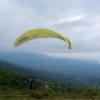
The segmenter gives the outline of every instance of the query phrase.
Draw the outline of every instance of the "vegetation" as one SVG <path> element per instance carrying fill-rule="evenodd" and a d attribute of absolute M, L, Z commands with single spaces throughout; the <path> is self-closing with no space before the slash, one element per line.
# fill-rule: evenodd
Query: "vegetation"
<path fill-rule="evenodd" d="M 21 73 L 25 75 L 32 76 L 34 76 L 40 79 L 50 80 L 50 81 L 54 82 L 65 83 L 78 86 L 78 87 L 85 88 L 83 87 L 87 88 L 86 87 L 94 86 L 94 83 L 97 83 L 100 87 L 100 79 L 99 75 L 100 77 L 99 73 L 100 71 L 98 67 L 97 69 L 96 65 L 93 70 L 90 66 L 88 69 L 87 65 L 82 64 L 84 65 L 82 67 L 80 64 L 80 68 L 75 65 L 75 66 L 71 68 L 72 67 L 70 67 L 66 69 L 66 65 L 65 68 L 63 65 L 63 67 L 59 65 L 60 66 L 56 65 L 57 67 L 52 66 L 52 67 L 51 69 L 51 66 L 48 66 L 46 67 L 49 71 L 43 69 L 42 70 L 43 66 L 41 66 L 41 69 L 36 69 L 38 70 L 34 69 L 34 70 L 23 67 L 20 67 L 10 63 L 4 61 L 0 61 L 0 67 L 4 66 L 3 67 L 3 68 L 10 69 L 16 72 Z M 75 69 L 78 71 L 75 71 L 75 74 L 73 70 Z M 53 67 L 53 71 L 50 70 L 52 69 Z M 34 62 L 36 63 L 38 64 L 38 62 Z M 24 60 L 23 64 L 25 62 Z M 40 61 L 39 63 L 41 64 Z M 40 66 L 40 65 L 36 65 L 39 66 Z M 90 74 L 91 72 L 91 76 Z M 57 72 L 58 71 L 60 72 Z M 62 72 L 64 73 L 61 73 Z"/>
<path fill-rule="evenodd" d="M 26 76 L 26 75 L 15 72 L 14 71 L 3 68 L 0 68 L 0 100 L 35 100 L 39 99 L 44 100 L 70 100 L 68 99 L 74 100 L 78 100 L 76 99 L 83 100 L 87 99 L 96 100 L 94 99 L 99 100 L 100 98 L 100 93 L 99 86 L 97 85 L 93 86 L 95 87 L 84 88 L 80 88 L 69 84 L 63 83 L 56 83 L 50 82 L 52 81 L 38 79 L 34 77 L 30 76 Z M 34 79 L 33 87 L 32 90 L 29 90 L 29 87 L 27 85 L 27 79 L 30 78 L 30 77 Z M 46 84 L 47 88 L 45 86 Z"/>

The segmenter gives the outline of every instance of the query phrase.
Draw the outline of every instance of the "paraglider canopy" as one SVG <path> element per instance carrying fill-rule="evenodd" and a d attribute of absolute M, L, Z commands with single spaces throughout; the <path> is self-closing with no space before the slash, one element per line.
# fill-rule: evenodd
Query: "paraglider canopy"
<path fill-rule="evenodd" d="M 72 49 L 72 46 L 70 42 L 66 37 L 59 33 L 55 31 L 48 29 L 42 28 L 38 28 L 36 29 L 30 30 L 22 34 L 18 37 L 14 43 L 14 47 L 17 47 L 26 42 L 32 40 L 40 38 L 56 38 L 60 39 L 64 41 L 68 44 L 68 49 Z"/>

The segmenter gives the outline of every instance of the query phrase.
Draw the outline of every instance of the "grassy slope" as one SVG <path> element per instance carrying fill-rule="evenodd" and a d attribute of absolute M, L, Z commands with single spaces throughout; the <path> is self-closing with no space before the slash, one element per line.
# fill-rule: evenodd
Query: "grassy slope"
<path fill-rule="evenodd" d="M 52 95 L 49 93 L 48 95 L 46 91 L 35 91 L 37 90 L 33 91 L 35 90 L 29 91 L 31 90 L 27 90 L 23 89 L 25 90 L 22 90 L 18 91 L 20 90 L 15 90 L 10 88 L 0 87 L 0 100 L 100 100 L 100 95 L 99 97 L 100 94 L 92 96 L 90 95 L 86 96 L 81 93 L 72 93 L 58 94 Z"/>
<path fill-rule="evenodd" d="M 0 70 L 0 79 L 2 83 L 3 81 L 2 79 L 6 80 L 6 83 L 8 83 L 8 81 L 6 79 L 10 80 L 9 84 L 9 85 L 3 83 L 2 85 L 1 83 L 0 90 L 0 100 L 35 100 L 39 99 L 44 100 L 71 100 L 69 99 L 74 100 L 78 100 L 76 99 L 82 100 L 81 98 L 83 98 L 83 100 L 92 98 L 98 98 L 98 100 L 100 100 L 100 91 L 97 86 L 92 88 L 84 89 L 86 90 L 74 91 L 70 91 L 72 92 L 66 91 L 62 92 L 60 91 L 62 88 L 64 86 L 64 88 L 68 89 L 67 85 L 63 86 L 65 85 L 60 84 L 62 85 L 51 83 L 49 81 L 48 85 L 49 83 L 49 88 L 45 91 L 42 86 L 43 86 L 43 82 L 40 81 L 42 80 L 36 79 L 36 83 L 34 83 L 34 87 L 35 86 L 33 90 L 29 90 L 25 84 L 22 84 L 24 85 L 22 89 L 21 87 L 20 90 L 15 86 L 20 86 L 17 84 L 23 85 L 21 84 L 23 83 L 19 83 L 19 82 L 12 87 L 10 85 L 10 81 L 12 84 L 12 81 L 11 80 L 16 79 L 13 77 L 17 77 L 16 78 L 17 81 L 21 81 L 23 79 L 23 75 L 12 71 L 11 70 L 1 69 Z M 54 89 L 55 87 L 53 86 L 59 86 L 57 87 L 58 91 L 53 91 L 56 89 Z M 24 78 L 25 81 L 22 82 L 26 82 L 27 76 L 24 76 Z"/>

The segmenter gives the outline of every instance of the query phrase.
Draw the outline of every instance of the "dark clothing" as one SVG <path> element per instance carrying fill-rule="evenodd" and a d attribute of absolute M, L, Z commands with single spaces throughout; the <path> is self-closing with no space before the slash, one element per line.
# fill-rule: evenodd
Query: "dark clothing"
<path fill-rule="evenodd" d="M 32 88 L 33 80 L 29 80 L 27 83 L 31 91 Z"/>
<path fill-rule="evenodd" d="M 33 80 L 31 81 L 30 82 L 30 91 L 32 88 Z"/>

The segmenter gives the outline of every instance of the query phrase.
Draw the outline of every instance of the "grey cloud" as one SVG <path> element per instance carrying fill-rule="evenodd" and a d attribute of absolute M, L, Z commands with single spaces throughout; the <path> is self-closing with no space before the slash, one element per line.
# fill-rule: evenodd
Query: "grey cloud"
<path fill-rule="evenodd" d="M 13 4 L 24 7 L 29 9 L 29 8 L 33 10 L 33 12 L 34 10 L 36 14 L 37 13 L 41 14 L 47 11 L 47 9 L 49 5 L 49 3 L 47 2 L 43 2 L 43 0 L 28 0 L 30 1 L 26 0 L 22 1 L 20 0 L 11 1 L 13 2 Z"/>
<path fill-rule="evenodd" d="M 26 50 L 27 51 L 26 45 L 30 48 L 30 52 L 34 51 L 43 52 L 88 52 L 92 51 L 90 52 L 96 51 L 94 52 L 99 52 L 100 48 L 100 32 L 99 34 L 100 30 L 100 12 L 100 1 L 98 0 L 72 0 L 57 0 L 59 1 L 53 0 L 23 0 L 25 1 L 19 0 L 2 0 L 3 2 L 7 4 L 3 5 L 0 1 L 0 43 L 0 51 L 2 48 L 2 52 L 4 50 L 14 51 L 16 50 L 22 51 Z M 13 43 L 16 38 L 21 34 L 26 31 L 35 28 L 39 28 L 37 27 L 42 27 L 54 29 L 54 30 L 59 32 L 66 36 L 71 42 L 73 46 L 73 48 L 71 51 L 67 50 L 67 46 L 63 43 L 62 42 L 53 40 L 52 43 L 50 39 L 49 38 L 47 42 L 43 41 L 40 40 L 32 42 L 32 41 L 27 44 L 22 46 L 17 49 L 14 49 L 13 47 Z M 72 20 L 68 20 L 68 19 L 73 18 L 78 16 L 81 16 L 81 18 L 77 20 L 77 19 Z M 65 18 L 66 20 L 61 22 L 59 22 Z M 41 42 L 44 45 L 40 45 Z M 34 43 L 34 47 L 33 45 Z"/>
<path fill-rule="evenodd" d="M 91 23 L 85 20 L 76 20 L 72 21 L 67 21 L 60 23 L 56 23 L 52 26 L 59 28 L 63 28 L 74 27 L 79 27 L 91 25 Z"/>

